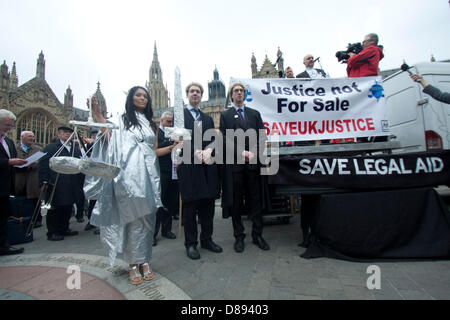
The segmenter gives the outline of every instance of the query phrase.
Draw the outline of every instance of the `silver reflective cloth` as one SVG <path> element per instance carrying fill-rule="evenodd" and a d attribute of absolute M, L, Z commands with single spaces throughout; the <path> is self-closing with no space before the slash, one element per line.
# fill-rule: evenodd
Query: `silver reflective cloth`
<path fill-rule="evenodd" d="M 120 171 L 119 167 L 107 164 L 108 163 L 94 161 L 91 159 L 80 159 L 79 166 L 80 171 L 84 174 L 90 176 L 98 177 L 108 179 L 113 179 L 118 175 Z"/>
<path fill-rule="evenodd" d="M 59 156 L 57 157 L 53 157 L 49 159 L 49 167 L 54 171 L 63 174 L 76 174 L 80 173 L 79 164 L 80 159 L 79 158 L 63 156 Z"/>
<path fill-rule="evenodd" d="M 118 254 L 122 254 L 127 263 L 134 264 L 149 262 L 151 257 L 156 213 L 158 207 L 162 207 L 160 191 L 159 163 L 154 150 L 156 137 L 144 115 L 136 113 L 138 120 L 142 127 L 132 127 L 126 131 L 121 117 L 118 130 L 113 130 L 109 143 L 103 144 L 99 143 L 94 146 L 92 157 L 97 157 L 104 162 L 120 168 L 119 174 L 114 179 L 107 179 L 92 177 L 86 179 L 84 191 L 87 199 L 97 199 L 97 203 L 92 214 L 90 223 L 101 228 L 101 240 L 108 246 L 111 266 Z"/>

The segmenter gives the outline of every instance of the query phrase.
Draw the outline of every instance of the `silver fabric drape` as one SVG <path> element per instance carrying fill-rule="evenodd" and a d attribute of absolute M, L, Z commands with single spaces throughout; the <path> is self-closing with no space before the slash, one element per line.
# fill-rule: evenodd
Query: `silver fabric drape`
<path fill-rule="evenodd" d="M 121 117 L 118 130 L 113 130 L 110 142 L 102 146 L 99 142 L 93 148 L 92 157 L 97 157 L 108 163 L 121 168 L 120 173 L 113 179 L 106 179 L 91 177 L 85 181 L 85 194 L 88 199 L 98 199 L 91 217 L 90 223 L 101 228 L 101 240 L 108 246 L 110 262 L 112 266 L 117 255 L 122 253 L 124 260 L 130 264 L 137 264 L 149 262 L 151 257 L 156 213 L 158 207 L 161 207 L 159 165 L 154 149 L 156 140 L 156 136 L 144 115 L 136 113 L 138 120 L 142 127 L 132 127 L 126 131 Z"/>

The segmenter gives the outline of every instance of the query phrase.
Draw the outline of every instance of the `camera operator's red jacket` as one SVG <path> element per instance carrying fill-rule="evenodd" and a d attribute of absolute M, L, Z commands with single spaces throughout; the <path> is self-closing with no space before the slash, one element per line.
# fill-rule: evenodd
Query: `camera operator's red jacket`
<path fill-rule="evenodd" d="M 353 56 L 348 59 L 347 70 L 348 77 L 356 77 L 375 76 L 379 74 L 378 66 L 380 61 L 384 56 L 382 49 L 378 46 L 373 45 L 366 48 L 359 53 Z"/>

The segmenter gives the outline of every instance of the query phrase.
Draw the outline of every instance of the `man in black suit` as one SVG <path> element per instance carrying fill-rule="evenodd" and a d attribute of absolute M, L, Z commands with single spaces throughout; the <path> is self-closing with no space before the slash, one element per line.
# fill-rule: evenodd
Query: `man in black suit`
<path fill-rule="evenodd" d="M 200 254 L 197 248 L 198 241 L 197 222 L 196 218 L 197 214 L 201 225 L 201 230 L 200 239 L 201 247 L 216 253 L 222 252 L 222 248 L 212 241 L 213 228 L 213 222 L 215 206 L 215 199 L 218 195 L 219 190 L 218 173 L 217 165 L 214 163 L 210 163 L 212 148 L 207 148 L 210 142 L 201 140 L 201 149 L 196 150 L 194 141 L 183 141 L 183 153 L 190 151 L 190 158 L 178 166 L 177 174 L 179 179 L 179 185 L 182 201 L 182 219 L 184 227 L 185 237 L 185 245 L 187 252 L 187 256 L 192 259 L 200 259 Z M 207 130 L 214 130 L 214 121 L 210 116 L 202 112 L 199 107 L 203 93 L 203 87 L 198 83 L 190 83 L 186 89 L 187 98 L 189 103 L 184 110 L 184 120 L 185 128 L 192 130 L 192 140 L 196 137 L 202 137 Z"/>
<path fill-rule="evenodd" d="M 231 214 L 235 240 L 234 248 L 236 252 L 243 252 L 245 235 L 241 217 L 246 207 L 248 208 L 250 217 L 253 223 L 252 228 L 252 237 L 253 243 L 263 250 L 271 249 L 262 236 L 263 227 L 262 212 L 260 165 L 258 162 L 258 154 L 260 154 L 260 149 L 265 147 L 260 141 L 260 134 L 259 130 L 264 130 L 263 123 L 259 112 L 244 105 L 245 95 L 246 90 L 243 84 L 236 83 L 231 86 L 229 93 L 233 106 L 221 114 L 220 119 L 220 130 L 224 138 L 226 152 L 227 154 L 226 159 L 231 158 L 229 153 L 233 153 L 233 164 L 227 163 L 224 167 L 223 173 L 222 202 L 224 217 L 229 217 Z M 245 139 L 245 146 L 238 146 L 236 138 L 227 136 L 226 131 L 231 129 L 235 131 L 241 128 L 245 133 L 256 134 L 258 150 L 253 150 L 249 140 Z M 243 158 L 246 162 L 241 164 L 237 162 Z"/>
<path fill-rule="evenodd" d="M 171 231 L 172 225 L 172 218 L 178 214 L 179 206 L 179 193 L 178 180 L 172 179 L 172 154 L 170 151 L 169 153 L 158 157 L 160 169 L 161 193 L 161 199 L 164 207 L 159 208 L 156 214 L 156 220 L 154 236 L 154 245 L 157 245 L 157 237 L 160 227 L 162 236 L 169 239 L 175 239 L 176 235 Z M 161 115 L 160 122 L 160 126 L 158 130 L 158 148 L 164 148 L 172 145 L 174 143 L 167 138 L 166 139 L 164 129 L 166 127 L 172 127 L 173 117 L 172 112 L 166 111 Z"/>
<path fill-rule="evenodd" d="M 318 69 L 314 68 L 314 65 L 315 61 L 313 55 L 309 54 L 305 56 L 303 60 L 303 64 L 305 65 L 306 69 L 305 71 L 297 75 L 296 78 L 309 78 L 314 79 L 327 78 L 326 74 L 323 69 Z"/>
<path fill-rule="evenodd" d="M 14 193 L 14 180 L 15 176 L 14 165 L 22 165 L 26 163 L 26 160 L 17 158 L 17 153 L 13 141 L 6 136 L 6 133 L 15 126 L 16 117 L 13 113 L 5 109 L 0 109 L 0 181 L 1 179 L 0 188 L 0 255 L 4 255 L 19 254 L 23 252 L 24 248 L 15 248 L 9 245 L 7 238 L 7 222 L 10 215 L 9 206 L 9 195 Z"/>
<path fill-rule="evenodd" d="M 46 146 L 42 151 L 47 154 L 40 159 L 38 166 L 39 174 L 39 187 L 46 183 L 50 184 L 48 188 L 50 194 L 54 185 L 55 190 L 51 205 L 52 208 L 48 211 L 46 218 L 47 230 L 48 228 L 47 236 L 48 240 L 53 241 L 63 240 L 65 236 L 70 236 L 77 235 L 78 231 L 73 231 L 69 229 L 69 223 L 72 213 L 73 204 L 75 204 L 79 198 L 79 193 L 84 191 L 81 183 L 83 174 L 64 174 L 60 173 L 58 174 L 49 168 L 49 159 L 62 149 L 58 156 L 81 158 L 81 153 L 78 147 L 73 142 L 67 142 L 74 129 L 64 126 L 58 127 L 58 137 L 57 141 Z M 57 175 L 59 179 L 56 181 Z M 66 143 L 65 147 L 62 146 Z"/>

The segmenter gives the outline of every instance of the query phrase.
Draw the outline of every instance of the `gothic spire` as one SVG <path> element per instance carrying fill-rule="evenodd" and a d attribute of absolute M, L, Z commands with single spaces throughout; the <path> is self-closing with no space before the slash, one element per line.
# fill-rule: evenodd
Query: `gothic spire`
<path fill-rule="evenodd" d="M 37 61 L 36 77 L 39 79 L 41 79 L 45 80 L 45 64 L 44 55 L 42 51 L 41 52 Z"/>
<path fill-rule="evenodd" d="M 99 104 L 102 114 L 106 119 L 107 117 L 107 108 L 106 101 L 101 91 L 100 86 L 100 82 L 98 82 L 97 85 L 97 89 L 94 95 L 95 95 L 96 98 Z"/>
<path fill-rule="evenodd" d="M 16 66 L 15 62 L 13 62 L 13 66 L 11 71 L 10 82 L 10 90 L 14 90 L 17 89 L 18 85 L 18 78 L 16 70 Z"/>

